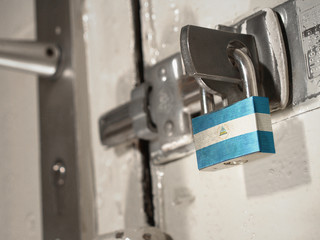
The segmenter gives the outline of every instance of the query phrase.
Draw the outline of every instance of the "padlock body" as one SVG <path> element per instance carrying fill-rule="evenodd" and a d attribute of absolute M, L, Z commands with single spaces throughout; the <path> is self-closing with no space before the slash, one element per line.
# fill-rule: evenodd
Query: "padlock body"
<path fill-rule="evenodd" d="M 269 102 L 268 98 L 252 96 L 218 111 L 197 117 L 192 120 L 194 138 L 198 167 L 201 170 L 214 170 L 229 167 L 233 165 L 237 165 L 260 157 L 266 154 L 275 153 L 275 149 L 271 121 Z"/>

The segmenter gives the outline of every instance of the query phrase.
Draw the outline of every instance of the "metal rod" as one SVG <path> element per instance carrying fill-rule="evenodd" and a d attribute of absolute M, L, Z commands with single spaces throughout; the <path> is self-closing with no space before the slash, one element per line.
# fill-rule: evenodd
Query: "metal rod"
<path fill-rule="evenodd" d="M 133 126 L 133 120 L 130 114 L 130 104 L 137 104 L 131 101 L 106 113 L 105 115 L 101 117 L 99 122 L 101 142 L 108 147 L 112 147 L 127 141 L 133 140 L 137 137 L 134 131 Z M 182 96 L 184 100 L 184 104 L 190 114 L 200 112 L 200 97 L 199 86 L 194 78 L 185 78 L 181 80 L 180 89 Z"/>
<path fill-rule="evenodd" d="M 181 78 L 180 86 L 180 90 L 182 97 L 184 101 L 184 106 L 189 113 L 192 114 L 199 113 L 201 112 L 200 95 L 200 87 L 198 83 L 195 78 L 191 77 L 187 77 L 185 76 Z"/>
<path fill-rule="evenodd" d="M 28 41 L 4 40 L 0 40 L 0 66 L 16 70 L 39 74 L 40 76 L 49 77 L 53 76 L 57 71 L 60 58 L 60 50 L 56 45 L 48 43 L 43 43 Z"/>
<path fill-rule="evenodd" d="M 130 140 L 133 140 L 136 136 L 133 129 L 133 124 L 132 119 L 130 116 L 130 102 L 129 102 L 107 113 L 101 117 L 99 122 L 101 142 L 109 147 L 111 147 Z"/>
<path fill-rule="evenodd" d="M 212 94 L 207 92 L 204 88 L 200 88 L 200 94 L 201 110 L 201 114 L 206 114 L 213 111 L 214 107 L 214 98 Z"/>
<path fill-rule="evenodd" d="M 243 81 L 243 83 L 245 94 L 247 98 L 251 96 L 258 96 L 258 90 L 256 76 L 254 66 L 252 61 L 248 54 L 243 50 L 238 48 L 230 48 L 229 51 L 230 56 L 232 57 L 235 62 L 236 67 L 239 69 L 240 74 L 241 78 Z"/>

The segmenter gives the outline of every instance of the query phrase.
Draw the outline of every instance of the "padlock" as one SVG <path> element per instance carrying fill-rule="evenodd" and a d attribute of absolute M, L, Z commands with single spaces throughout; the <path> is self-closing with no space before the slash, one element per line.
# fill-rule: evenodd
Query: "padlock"
<path fill-rule="evenodd" d="M 219 110 L 207 113 L 207 109 L 208 103 L 203 101 L 208 101 L 208 94 L 207 89 L 202 89 L 202 104 L 206 114 L 192 119 L 192 123 L 197 160 L 199 170 L 214 170 L 229 167 L 229 166 L 242 164 L 266 154 L 275 153 L 270 111 L 268 98 L 258 96 L 256 76 L 254 66 L 245 47 L 237 45 L 230 45 L 227 50 L 230 61 L 234 63 L 234 66 L 238 68 L 241 77 L 243 88 L 246 98 Z"/>

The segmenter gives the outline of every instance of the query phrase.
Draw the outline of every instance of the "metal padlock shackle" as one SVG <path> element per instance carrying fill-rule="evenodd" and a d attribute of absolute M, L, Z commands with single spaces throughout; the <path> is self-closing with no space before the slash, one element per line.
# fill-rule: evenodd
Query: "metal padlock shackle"
<path fill-rule="evenodd" d="M 232 43 L 228 46 L 227 50 L 228 56 L 230 60 L 237 69 L 239 70 L 241 79 L 243 81 L 245 96 L 246 94 L 246 98 L 253 96 L 258 96 L 258 92 L 257 81 L 256 75 L 253 63 L 249 55 L 247 48 L 243 46 L 235 46 L 239 44 L 240 43 L 236 41 L 236 44 Z"/>
<path fill-rule="evenodd" d="M 253 63 L 249 55 L 247 48 L 240 42 L 236 41 L 229 44 L 227 50 L 228 57 L 231 63 L 238 69 L 240 73 L 240 77 L 243 83 L 243 89 L 245 93 L 246 98 L 253 96 L 258 96 L 258 92 L 257 81 L 256 75 Z M 201 107 L 203 114 L 213 111 L 214 100 L 212 94 L 205 89 L 210 88 L 210 87 L 206 85 L 206 88 L 201 85 Z M 206 84 L 203 81 L 202 84 Z"/>

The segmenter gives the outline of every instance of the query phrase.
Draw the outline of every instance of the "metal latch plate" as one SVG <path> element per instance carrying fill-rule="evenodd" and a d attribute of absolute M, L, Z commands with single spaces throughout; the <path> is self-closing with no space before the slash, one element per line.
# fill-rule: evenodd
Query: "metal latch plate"
<path fill-rule="evenodd" d="M 146 82 L 149 83 L 152 88 L 150 95 L 150 102 L 151 116 L 157 128 L 158 135 L 156 139 L 150 142 L 150 151 L 151 157 L 154 163 L 159 164 L 165 163 L 185 156 L 193 152 L 194 150 L 191 128 L 190 115 L 184 106 L 184 100 L 182 90 L 181 82 L 183 75 L 182 61 L 179 53 L 172 56 L 147 69 L 145 75 Z"/>
<path fill-rule="evenodd" d="M 289 98 L 289 82 L 288 67 L 286 51 L 283 35 L 280 23 L 276 12 L 271 9 L 264 9 L 230 27 L 218 26 L 221 30 L 247 34 L 254 36 L 256 42 L 259 59 L 259 67 L 260 89 L 261 95 L 269 98 L 271 111 L 275 111 L 281 109 L 283 109 L 287 106 Z"/>

